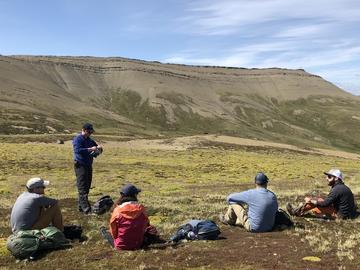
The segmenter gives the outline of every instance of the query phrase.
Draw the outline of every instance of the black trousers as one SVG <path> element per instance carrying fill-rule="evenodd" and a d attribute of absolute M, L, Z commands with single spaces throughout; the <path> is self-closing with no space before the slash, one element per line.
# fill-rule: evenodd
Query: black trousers
<path fill-rule="evenodd" d="M 87 213 L 91 211 L 91 206 L 88 200 L 88 195 L 91 187 L 92 177 L 92 165 L 88 166 L 80 164 L 76 162 L 75 161 L 74 167 L 76 178 L 76 183 L 79 197 L 78 202 L 79 211 L 83 211 L 83 212 Z"/>

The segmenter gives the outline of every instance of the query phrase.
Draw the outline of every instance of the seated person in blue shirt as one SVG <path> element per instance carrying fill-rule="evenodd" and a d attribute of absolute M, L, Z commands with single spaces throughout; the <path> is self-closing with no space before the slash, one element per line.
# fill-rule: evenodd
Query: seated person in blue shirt
<path fill-rule="evenodd" d="M 275 194 L 267 189 L 267 186 L 269 179 L 264 173 L 260 172 L 255 177 L 255 182 L 256 188 L 237 193 L 232 193 L 226 198 L 229 205 L 226 215 L 220 214 L 219 218 L 221 222 L 228 225 L 241 226 L 250 232 L 264 232 L 271 231 L 275 222 L 275 216 L 278 209 L 278 202 Z"/>

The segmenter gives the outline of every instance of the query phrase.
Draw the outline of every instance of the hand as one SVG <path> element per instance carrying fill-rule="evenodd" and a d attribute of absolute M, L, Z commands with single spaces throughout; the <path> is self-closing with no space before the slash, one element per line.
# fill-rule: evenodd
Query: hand
<path fill-rule="evenodd" d="M 311 198 L 309 197 L 305 197 L 305 201 L 306 203 L 310 203 L 311 202 Z"/>
<path fill-rule="evenodd" d="M 92 146 L 94 147 L 88 148 L 89 152 L 95 151 L 97 148 L 96 146 Z"/>

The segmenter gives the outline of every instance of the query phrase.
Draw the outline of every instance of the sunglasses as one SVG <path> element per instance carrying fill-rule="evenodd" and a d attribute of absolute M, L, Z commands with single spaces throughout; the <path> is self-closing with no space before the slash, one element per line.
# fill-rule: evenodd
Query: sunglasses
<path fill-rule="evenodd" d="M 333 179 L 334 177 L 335 176 L 327 175 L 326 178 L 329 179 Z"/>

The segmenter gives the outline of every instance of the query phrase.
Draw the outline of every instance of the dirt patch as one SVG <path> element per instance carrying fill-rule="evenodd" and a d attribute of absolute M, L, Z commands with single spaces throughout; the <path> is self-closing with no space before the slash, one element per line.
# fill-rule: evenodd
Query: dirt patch
<path fill-rule="evenodd" d="M 204 249 L 193 251 L 189 248 L 185 247 L 179 247 L 176 254 L 182 254 L 177 256 L 177 264 L 186 267 L 192 267 L 211 266 L 211 268 L 223 268 L 226 262 L 226 267 L 236 267 L 240 263 L 243 265 L 250 265 L 254 268 L 273 269 L 321 269 L 321 267 L 327 267 L 327 262 L 323 261 L 312 265 L 307 262 L 302 261 L 302 258 L 309 255 L 313 255 L 305 243 L 301 242 L 301 238 L 293 237 L 291 242 L 285 232 L 278 232 L 258 234 L 249 233 L 240 228 L 228 227 L 222 229 L 222 235 L 225 239 L 219 240 L 216 244 Z M 185 260 L 191 255 L 192 260 Z M 191 245 L 194 243 L 189 243 L 186 245 Z M 200 243 L 195 246 L 199 246 Z"/>

